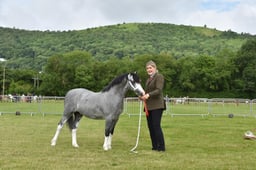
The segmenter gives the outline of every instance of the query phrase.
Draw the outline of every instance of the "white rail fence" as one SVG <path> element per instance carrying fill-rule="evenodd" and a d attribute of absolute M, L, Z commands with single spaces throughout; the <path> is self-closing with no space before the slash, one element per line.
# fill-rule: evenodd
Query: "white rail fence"
<path fill-rule="evenodd" d="M 215 116 L 251 116 L 256 117 L 256 99 L 251 100 L 249 99 L 242 99 L 220 98 L 214 98 L 210 99 L 206 98 L 171 98 L 165 97 L 166 105 L 166 110 L 164 111 L 164 115 L 177 116 Z M 50 96 L 42 96 L 38 97 L 34 96 L 16 96 L 12 98 L 8 98 L 4 100 L 0 100 L 0 115 L 8 113 L 20 114 L 41 114 L 45 115 L 50 114 L 62 114 L 64 105 L 64 97 Z M 140 106 L 139 108 L 140 100 L 136 97 L 129 97 L 124 99 L 124 109 L 123 113 L 132 116 L 139 115 L 140 111 Z"/>
<path fill-rule="evenodd" d="M 201 117 L 208 116 L 232 116 L 230 117 L 237 116 L 251 116 L 256 117 L 256 99 L 252 100 L 248 99 L 240 99 L 218 98 L 214 98 L 210 99 L 204 98 L 165 98 L 166 104 L 166 109 L 164 112 L 165 115 L 169 115 L 173 117 L 176 116 L 203 116 Z M 134 115 L 139 115 L 139 100 L 136 98 L 125 98 L 125 106 L 124 113 L 128 114 L 129 116 Z"/>

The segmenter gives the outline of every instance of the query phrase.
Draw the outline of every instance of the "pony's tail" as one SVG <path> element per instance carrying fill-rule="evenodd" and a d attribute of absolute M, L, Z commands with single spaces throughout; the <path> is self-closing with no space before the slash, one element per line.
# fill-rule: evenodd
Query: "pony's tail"
<path fill-rule="evenodd" d="M 73 113 L 67 121 L 67 124 L 70 130 L 71 130 L 75 127 L 74 122 L 75 124 L 75 116 Z"/>
<path fill-rule="evenodd" d="M 81 118 L 83 116 L 78 112 L 74 112 L 74 114 L 73 112 L 67 121 L 68 126 L 70 130 L 77 128 L 77 124 Z"/>

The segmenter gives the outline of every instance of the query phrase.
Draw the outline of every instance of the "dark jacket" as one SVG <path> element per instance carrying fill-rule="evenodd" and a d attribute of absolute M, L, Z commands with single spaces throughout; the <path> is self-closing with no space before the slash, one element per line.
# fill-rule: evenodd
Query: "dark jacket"
<path fill-rule="evenodd" d="M 149 94 L 150 97 L 146 100 L 146 102 L 148 110 L 163 109 L 165 109 L 165 102 L 163 96 L 163 91 L 162 93 L 164 86 L 164 79 L 163 75 L 157 72 L 153 77 L 152 79 L 149 78 L 146 83 L 145 92 Z"/>

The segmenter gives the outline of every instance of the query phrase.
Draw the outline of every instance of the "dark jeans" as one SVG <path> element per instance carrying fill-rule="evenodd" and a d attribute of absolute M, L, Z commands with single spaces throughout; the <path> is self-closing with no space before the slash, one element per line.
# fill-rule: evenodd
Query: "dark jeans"
<path fill-rule="evenodd" d="M 152 145 L 152 150 L 165 151 L 165 146 L 164 137 L 161 126 L 161 120 L 163 112 L 163 110 L 162 109 L 158 109 L 156 110 L 150 110 L 149 112 L 149 116 L 147 118 L 147 122 L 150 134 Z"/>

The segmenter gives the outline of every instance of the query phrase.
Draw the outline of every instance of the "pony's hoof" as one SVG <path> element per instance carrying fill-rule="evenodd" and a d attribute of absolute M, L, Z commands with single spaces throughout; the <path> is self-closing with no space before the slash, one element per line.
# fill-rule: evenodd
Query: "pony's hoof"
<path fill-rule="evenodd" d="M 111 149 L 111 146 L 103 146 L 103 148 L 106 152 L 107 151 Z"/>
<path fill-rule="evenodd" d="M 79 145 L 77 144 L 72 144 L 73 147 L 78 148 L 79 148 Z"/>
<path fill-rule="evenodd" d="M 55 141 L 51 141 L 51 146 L 55 146 L 56 144 L 56 142 Z"/>

